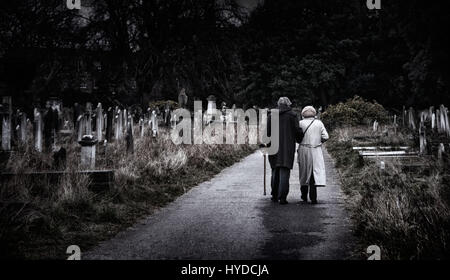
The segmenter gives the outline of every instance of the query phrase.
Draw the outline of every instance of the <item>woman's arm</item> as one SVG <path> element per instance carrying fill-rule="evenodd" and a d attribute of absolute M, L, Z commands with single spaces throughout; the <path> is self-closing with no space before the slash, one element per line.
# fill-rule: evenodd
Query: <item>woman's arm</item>
<path fill-rule="evenodd" d="M 323 123 L 321 121 L 321 139 L 322 143 L 326 142 L 329 138 L 329 135 Z"/>

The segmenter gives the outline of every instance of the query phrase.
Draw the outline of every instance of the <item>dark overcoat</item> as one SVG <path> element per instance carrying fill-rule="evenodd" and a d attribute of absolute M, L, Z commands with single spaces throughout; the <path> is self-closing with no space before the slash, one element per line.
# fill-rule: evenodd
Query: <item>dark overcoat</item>
<path fill-rule="evenodd" d="M 283 167 L 287 168 L 292 169 L 295 155 L 295 151 L 296 143 L 300 143 L 303 137 L 303 133 L 299 125 L 299 121 L 298 117 L 295 112 L 293 112 L 291 108 L 287 106 L 280 106 L 277 108 L 279 111 L 279 146 L 278 153 L 274 155 L 269 155 L 269 162 L 272 169 L 274 169 L 277 167 Z M 268 118 L 268 133 L 270 136 L 271 130 L 271 114 Z"/>

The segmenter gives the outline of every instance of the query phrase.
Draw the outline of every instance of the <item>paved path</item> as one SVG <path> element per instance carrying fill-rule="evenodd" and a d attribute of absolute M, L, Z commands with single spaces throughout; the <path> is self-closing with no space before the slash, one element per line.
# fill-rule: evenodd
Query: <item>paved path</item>
<path fill-rule="evenodd" d="M 324 150 L 327 171 L 328 187 L 318 189 L 319 205 L 299 204 L 300 197 L 297 163 L 291 174 L 291 189 L 288 199 L 290 204 L 285 206 L 272 203 L 269 196 L 263 196 L 263 160 L 260 152 L 255 153 L 223 171 L 212 179 L 197 186 L 161 210 L 127 230 L 83 255 L 83 259 L 230 259 L 234 260 L 245 259 L 346 259 L 351 258 L 355 242 L 351 233 L 348 215 L 344 209 L 343 195 L 340 188 L 338 178 L 329 154 Z M 268 169 L 266 180 L 270 181 L 270 173 Z M 270 194 L 270 185 L 266 187 Z"/>

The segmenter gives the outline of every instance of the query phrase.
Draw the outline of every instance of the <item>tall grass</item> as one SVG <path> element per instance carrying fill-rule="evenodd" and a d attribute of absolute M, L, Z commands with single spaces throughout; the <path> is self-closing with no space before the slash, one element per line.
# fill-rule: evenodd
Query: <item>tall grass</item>
<path fill-rule="evenodd" d="M 358 153 L 351 150 L 352 144 L 351 140 L 354 135 L 360 135 L 364 129 L 358 128 L 342 128 L 334 130 L 327 144 L 327 148 L 336 160 L 342 179 L 343 188 L 349 198 L 349 204 L 357 232 L 365 246 L 376 244 L 382 248 L 382 257 L 386 259 L 445 259 L 450 257 L 450 238 L 449 185 L 446 178 L 449 164 L 448 162 L 443 165 L 433 161 L 429 162 L 431 172 L 425 176 L 423 172 L 407 173 L 398 168 L 396 163 L 387 163 L 386 169 L 382 171 L 373 163 L 360 161 Z M 411 144 L 408 135 L 401 135 L 386 139 L 380 144 L 397 145 Z"/>
<path fill-rule="evenodd" d="M 157 208 L 165 205 L 197 184 L 208 179 L 221 170 L 254 151 L 255 147 L 247 145 L 173 145 L 168 132 L 161 128 L 159 137 L 155 139 L 149 136 L 135 139 L 133 154 L 127 154 L 125 141 L 109 143 L 106 147 L 102 145 L 97 146 L 96 169 L 113 169 L 115 173 L 115 182 L 111 188 L 100 193 L 91 191 L 89 177 L 79 173 L 80 147 L 72 138 L 66 137 L 58 140 L 58 145 L 67 149 L 67 165 L 65 174 L 56 182 L 43 178 L 37 181 L 24 174 L 33 171 L 47 171 L 53 168 L 52 154 L 35 152 L 31 142 L 21 146 L 11 156 L 6 165 L 6 171 L 18 174 L 8 181 L 3 181 L 0 187 L 0 258 L 53 259 L 66 258 L 65 251 L 68 246 L 74 244 L 81 246 L 82 250 L 86 250 L 98 242 L 111 237 L 121 230 L 131 225 L 139 218 L 150 213 Z"/>

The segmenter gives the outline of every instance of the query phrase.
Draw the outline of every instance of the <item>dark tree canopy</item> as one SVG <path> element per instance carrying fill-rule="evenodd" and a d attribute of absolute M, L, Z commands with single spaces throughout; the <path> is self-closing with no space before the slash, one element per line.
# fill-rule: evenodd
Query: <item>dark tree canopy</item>
<path fill-rule="evenodd" d="M 176 0 L 132 1 L 116 0 L 82 1 L 82 10 L 68 10 L 63 0 L 6 0 L 0 2 L 0 82 L 6 90 L 4 94 L 13 95 L 17 103 L 30 104 L 30 99 L 42 101 L 50 96 L 60 96 L 68 102 L 87 100 L 104 100 L 129 104 L 147 104 L 151 101 L 177 99 L 178 92 L 184 87 L 192 102 L 196 98 L 203 99 L 212 94 L 229 104 L 271 106 L 279 96 L 288 96 L 299 106 L 311 103 L 317 106 L 330 104 L 358 95 L 390 107 L 435 105 L 449 102 L 449 26 L 450 16 L 442 1 L 382 1 L 382 10 L 367 10 L 365 1 L 285 0 L 266 0 L 251 12 L 247 11 L 236 0 Z"/>

